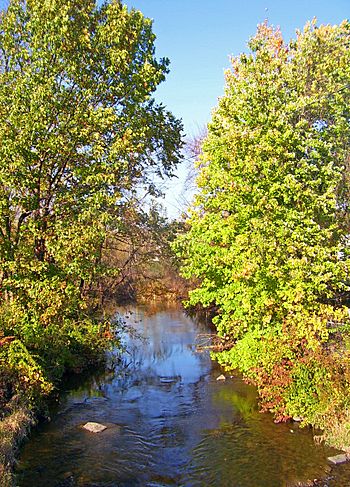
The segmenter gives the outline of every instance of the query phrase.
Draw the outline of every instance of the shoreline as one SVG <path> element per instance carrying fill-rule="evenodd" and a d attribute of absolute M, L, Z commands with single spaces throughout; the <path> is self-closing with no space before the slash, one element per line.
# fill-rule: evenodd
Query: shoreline
<path fill-rule="evenodd" d="M 12 412 L 1 421 L 0 422 L 0 475 L 1 487 L 15 487 L 14 471 L 14 467 L 19 449 L 23 441 L 28 435 L 31 429 L 37 422 L 34 413 L 29 408 L 19 404 L 17 404 Z"/>

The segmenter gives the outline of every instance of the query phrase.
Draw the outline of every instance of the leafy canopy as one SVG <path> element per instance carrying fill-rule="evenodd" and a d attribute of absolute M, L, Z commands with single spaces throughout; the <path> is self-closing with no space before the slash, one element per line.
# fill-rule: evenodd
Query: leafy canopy
<path fill-rule="evenodd" d="M 118 218 L 118 209 L 126 205 L 129 195 L 141 185 L 155 193 L 154 174 L 162 177 L 171 175 L 179 159 L 180 135 L 181 124 L 162 106 L 155 103 L 152 94 L 168 72 L 168 60 L 154 58 L 154 37 L 151 21 L 135 10 L 130 11 L 118 1 L 106 2 L 99 8 L 93 0 L 12 0 L 0 20 L 0 261 L 11 275 L 11 262 L 19 260 L 49 262 L 69 273 L 91 272 L 99 242 L 109 221 Z"/>
<path fill-rule="evenodd" d="M 263 372 L 271 372 L 276 364 L 288 371 L 292 366 L 290 360 L 320 349 L 329 339 L 329 322 L 345 320 L 343 310 L 334 308 L 332 299 L 348 290 L 348 223 L 350 112 L 350 24 L 345 21 L 338 26 L 316 26 L 314 22 L 307 24 L 303 32 L 298 32 L 295 40 L 285 43 L 279 30 L 262 23 L 249 44 L 250 52 L 232 59 L 232 68 L 227 72 L 225 93 L 213 114 L 199 163 L 198 191 L 188 224 L 188 232 L 177 241 L 178 252 L 183 257 L 183 275 L 188 278 L 196 278 L 199 284 L 190 294 L 190 304 L 215 305 L 218 311 L 215 320 L 219 333 L 232 345 L 218 356 L 220 361 L 231 367 L 239 367 L 248 376 L 264 383 Z"/>
<path fill-rule="evenodd" d="M 0 336 L 13 336 L 34 353 L 37 360 L 52 371 L 62 370 L 84 355 L 93 356 L 96 349 L 103 349 L 110 330 L 87 319 L 88 300 L 86 296 L 95 288 L 100 276 L 109 273 L 115 275 L 119 270 L 108 270 L 103 257 L 108 233 L 124 228 L 124 218 L 140 189 L 155 195 L 158 191 L 154 180 L 172 175 L 180 157 L 181 137 L 181 122 L 152 98 L 156 87 L 165 79 L 169 63 L 167 59 L 156 59 L 151 21 L 135 10 L 130 11 L 117 0 L 105 1 L 101 7 L 93 0 L 10 0 L 8 9 L 0 13 Z M 21 354 L 21 345 L 0 348 L 0 360 L 14 348 Z"/>

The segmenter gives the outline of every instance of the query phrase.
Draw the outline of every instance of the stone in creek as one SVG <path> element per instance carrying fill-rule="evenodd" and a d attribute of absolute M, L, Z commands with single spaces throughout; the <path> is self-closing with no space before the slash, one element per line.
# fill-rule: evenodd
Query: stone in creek
<path fill-rule="evenodd" d="M 66 472 L 63 476 L 63 480 L 59 480 L 56 484 L 55 482 L 55 487 L 72 487 L 75 485 L 74 478 L 73 474 L 70 472 Z"/>
<path fill-rule="evenodd" d="M 349 460 L 349 456 L 348 455 L 344 453 L 345 454 L 339 454 L 335 456 L 329 457 L 328 456 L 328 461 L 336 465 L 344 463 L 348 461 Z"/>
<path fill-rule="evenodd" d="M 219 376 L 218 376 L 216 380 L 218 381 L 222 380 L 226 380 L 226 377 L 222 374 Z"/>
<path fill-rule="evenodd" d="M 94 433 L 98 433 L 103 431 L 108 428 L 107 427 L 99 423 L 93 422 L 88 422 L 82 427 L 85 429 L 90 432 Z"/>

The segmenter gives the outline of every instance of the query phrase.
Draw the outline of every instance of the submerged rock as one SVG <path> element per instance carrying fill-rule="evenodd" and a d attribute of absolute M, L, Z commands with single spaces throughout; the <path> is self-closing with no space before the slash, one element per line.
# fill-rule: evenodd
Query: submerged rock
<path fill-rule="evenodd" d="M 94 433 L 98 433 L 104 431 L 108 427 L 99 423 L 93 422 L 87 422 L 84 426 L 83 424 L 83 428 L 90 432 Z"/>
<path fill-rule="evenodd" d="M 222 374 L 219 376 L 218 376 L 216 380 L 218 381 L 221 380 L 226 380 L 226 377 Z"/>
<path fill-rule="evenodd" d="M 55 487 L 72 487 L 75 485 L 74 478 L 73 474 L 71 472 L 67 472 L 63 475 L 63 479 L 59 480 L 55 485 Z"/>
<path fill-rule="evenodd" d="M 344 454 L 340 454 L 330 457 L 328 457 L 328 461 L 336 465 L 344 463 L 348 461 L 349 460 L 349 456 L 345 453 Z"/>

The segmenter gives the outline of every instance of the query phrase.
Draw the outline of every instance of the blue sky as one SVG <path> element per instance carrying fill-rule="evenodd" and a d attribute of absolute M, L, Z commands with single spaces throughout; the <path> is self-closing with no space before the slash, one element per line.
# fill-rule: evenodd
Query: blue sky
<path fill-rule="evenodd" d="M 217 103 L 217 98 L 223 94 L 224 78 L 224 69 L 229 67 L 229 56 L 238 54 L 246 50 L 247 40 L 255 33 L 257 25 L 268 18 L 269 22 L 280 27 L 286 40 L 294 36 L 296 28 L 302 28 L 307 20 L 317 17 L 319 23 L 338 23 L 346 18 L 350 18 L 350 0 L 296 0 L 292 2 L 281 0 L 124 0 L 128 6 L 136 8 L 154 20 L 154 31 L 157 36 L 156 47 L 158 57 L 167 56 L 171 61 L 169 78 L 158 88 L 157 98 L 165 103 L 174 114 L 183 119 L 186 133 L 190 135 L 199 127 L 209 121 L 211 110 Z"/>
<path fill-rule="evenodd" d="M 156 99 L 162 102 L 178 117 L 183 119 L 186 134 L 190 136 L 199 132 L 199 128 L 205 126 L 210 119 L 212 108 L 216 106 L 219 97 L 223 94 L 224 84 L 224 70 L 230 67 L 229 58 L 247 50 L 247 41 L 255 34 L 257 25 L 266 19 L 275 26 L 279 26 L 286 40 L 294 37 L 296 28 L 302 29 L 306 22 L 316 16 L 319 24 L 336 24 L 350 17 L 350 0 L 295 0 L 291 2 L 282 0 L 123 0 L 127 5 L 142 11 L 144 15 L 154 20 L 153 29 L 157 37 L 156 44 L 156 57 L 167 57 L 171 60 L 169 77 L 157 90 Z M 182 210 L 186 168 L 183 164 L 178 173 L 179 179 L 172 181 L 166 193 L 166 205 L 169 216 L 174 217 Z"/>
<path fill-rule="evenodd" d="M 338 23 L 346 18 L 350 18 L 350 0 L 295 0 L 291 2 L 282 0 L 123 0 L 126 5 L 142 11 L 144 15 L 154 20 L 153 29 L 157 37 L 156 44 L 156 57 L 167 57 L 171 60 L 170 73 L 166 81 L 162 83 L 156 93 L 156 99 L 164 103 L 170 111 L 183 120 L 186 135 L 196 135 L 203 126 L 210 120 L 211 110 L 216 106 L 218 98 L 223 94 L 224 84 L 224 70 L 229 67 L 229 58 L 247 50 L 247 41 L 255 33 L 257 25 L 267 18 L 270 23 L 281 28 L 283 34 L 286 39 L 294 38 L 296 28 L 302 28 L 306 22 L 316 16 L 318 23 Z M 171 189 L 167 193 L 166 205 L 170 216 L 175 216 L 179 211 L 182 204 L 181 195 L 183 190 L 186 169 L 183 165 L 179 172 L 179 179 L 171 182 Z M 0 8 L 7 4 L 9 0 L 0 0 Z"/>

